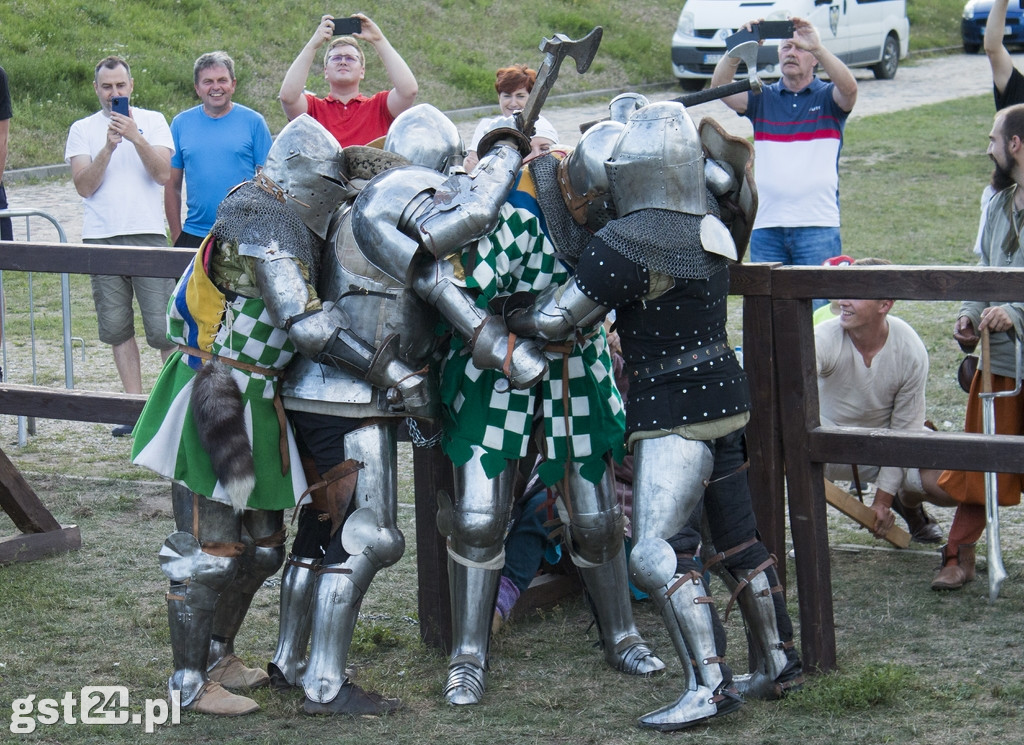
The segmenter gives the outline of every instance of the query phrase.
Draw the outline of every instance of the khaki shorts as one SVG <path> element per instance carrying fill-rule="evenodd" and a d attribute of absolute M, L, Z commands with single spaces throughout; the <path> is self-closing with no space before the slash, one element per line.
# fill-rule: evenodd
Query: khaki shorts
<path fill-rule="evenodd" d="M 135 336 L 135 323 L 132 297 L 136 298 L 141 312 L 147 342 L 149 346 L 159 350 L 171 349 L 177 346 L 166 338 L 166 316 L 168 301 L 176 283 L 172 278 L 134 277 L 111 275 L 91 275 L 92 292 L 96 310 L 100 341 L 113 346 L 127 342 Z M 83 239 L 84 243 L 98 245 L 128 245 L 167 248 L 167 240 L 164 235 L 138 235 L 116 236 L 99 239 Z"/>

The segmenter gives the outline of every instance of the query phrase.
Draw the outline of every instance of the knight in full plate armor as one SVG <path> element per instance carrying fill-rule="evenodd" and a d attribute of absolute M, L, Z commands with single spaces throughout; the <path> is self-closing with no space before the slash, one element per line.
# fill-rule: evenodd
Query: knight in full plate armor
<path fill-rule="evenodd" d="M 719 567 L 731 578 L 759 657 L 747 688 L 755 693 L 777 692 L 798 680 L 801 666 L 792 644 L 792 628 L 774 567 L 775 562 L 758 538 L 745 471 L 744 427 L 750 413 L 748 382 L 725 336 L 730 260 L 738 259 L 737 245 L 744 247 L 756 204 L 746 156 L 718 130 L 699 135 L 683 105 L 665 101 L 632 112 L 603 162 L 586 158 L 589 129 L 565 167 L 566 203 L 577 222 L 597 231 L 585 238 L 573 280 L 536 296 L 511 298 L 504 308 L 511 331 L 554 342 L 571 336 L 591 319 L 613 309 L 630 380 L 627 420 L 628 444 L 634 455 L 632 580 L 657 604 L 687 677 L 686 687 L 676 701 L 638 719 L 641 727 L 670 732 L 737 709 L 743 700 L 724 659 L 725 635 L 694 557 L 701 536 L 694 531 L 680 533 L 702 496 Z M 724 153 L 710 163 L 703 153 L 709 143 Z M 729 227 L 718 218 L 728 212 Z"/>
<path fill-rule="evenodd" d="M 504 558 L 503 540 L 508 526 L 518 461 L 528 455 L 534 435 L 541 441 L 540 479 L 559 488 L 566 547 L 582 576 L 595 613 L 604 655 L 611 667 L 629 674 L 649 675 L 664 668 L 637 631 L 629 604 L 623 538 L 624 517 L 615 495 L 610 459 L 622 451 L 624 424 L 621 400 L 615 387 L 601 314 L 588 319 L 585 330 L 568 342 L 548 351 L 549 363 L 542 375 L 530 381 L 480 367 L 476 350 L 467 348 L 467 334 L 456 324 L 441 380 L 443 427 L 442 447 L 455 466 L 455 501 L 440 506 L 437 524 L 448 540 L 453 626 L 452 651 L 444 696 L 453 705 L 476 704 L 483 696 L 494 602 Z M 545 212 L 531 176 L 507 151 L 502 157 L 485 156 L 469 176 L 470 183 L 500 168 L 517 182 L 511 198 L 474 202 L 481 223 L 491 224 L 488 234 L 478 241 L 451 240 L 424 219 L 418 231 L 400 222 L 424 196 L 381 205 L 372 189 L 365 190 L 356 201 L 355 232 L 361 246 L 376 248 L 391 257 L 413 257 L 392 269 L 397 275 L 420 256 L 448 267 L 417 274 L 411 284 L 425 298 L 460 285 L 475 291 L 479 310 L 516 292 L 539 293 L 563 283 L 569 275 L 544 231 Z M 499 129 L 492 138 L 521 137 L 516 131 Z M 444 204 L 458 203 L 440 190 L 433 202 Z M 359 210 L 378 219 L 361 223 Z M 552 166 L 550 188 L 559 193 Z M 394 221 L 379 219 L 386 207 Z M 415 180 L 418 173 L 393 174 Z M 558 163 L 552 155 L 537 160 Z"/>
<path fill-rule="evenodd" d="M 370 346 L 336 305 L 322 302 L 316 291 L 322 246 L 335 206 L 351 196 L 343 153 L 331 134 L 306 115 L 291 122 L 278 136 L 260 173 L 228 195 L 221 203 L 215 225 L 175 289 L 168 306 L 168 336 L 180 345 L 165 365 L 134 431 L 133 461 L 174 480 L 172 498 L 177 531 L 167 538 L 161 552 L 162 569 L 172 582 L 167 598 L 174 668 L 168 688 L 186 710 L 234 716 L 260 708 L 252 699 L 228 693 L 225 688 L 252 688 L 268 683 L 267 673 L 245 667 L 234 653 L 233 642 L 257 588 L 281 566 L 285 552 L 283 509 L 294 506 L 307 487 L 292 432 L 285 421 L 278 394 L 278 379 L 296 352 L 319 362 L 352 370 L 385 391 L 391 404 L 414 410 L 426 401 L 427 379 L 401 361 L 390 345 Z"/>
<path fill-rule="evenodd" d="M 299 511 L 299 528 L 282 581 L 279 641 L 268 670 L 272 685 L 280 689 L 301 686 L 305 693 L 304 710 L 310 714 L 384 715 L 400 707 L 400 701 L 365 691 L 351 681 L 346 661 L 361 602 L 376 571 L 397 561 L 404 551 L 404 538 L 397 525 L 397 464 L 396 431 L 399 417 L 436 417 L 435 380 L 415 407 L 395 407 L 382 386 L 358 374 L 330 367 L 302 354 L 290 365 L 281 393 L 296 431 L 313 500 Z M 464 148 L 455 125 L 433 106 L 423 104 L 403 112 L 391 126 L 382 149 L 350 146 L 345 152 L 351 198 L 334 211 L 319 268 L 316 290 L 346 322 L 351 333 L 411 369 L 425 371 L 442 339 L 435 331 L 441 314 L 454 318 L 453 325 L 468 333 L 476 360 L 505 371 L 516 385 L 539 376 L 547 363 L 535 341 L 510 339 L 501 318 L 477 307 L 464 288 L 448 280 L 449 264 L 440 265 L 432 256 L 382 256 L 363 248 L 377 245 L 375 238 L 356 241 L 354 225 L 375 226 L 376 233 L 391 234 L 380 228 L 377 215 L 367 215 L 360 209 L 364 190 L 390 204 L 400 195 L 409 196 L 409 179 L 399 178 L 409 170 L 422 182 L 460 191 L 459 178 L 444 176 Z M 421 198 L 418 215 L 436 231 L 451 230 L 471 241 L 482 228 L 445 227 L 447 204 Z M 460 202 L 463 212 L 473 212 L 471 195 Z M 489 176 L 478 179 L 479 192 L 488 193 Z M 409 285 L 424 288 L 422 299 Z M 509 180 L 496 170 L 500 182 Z"/>

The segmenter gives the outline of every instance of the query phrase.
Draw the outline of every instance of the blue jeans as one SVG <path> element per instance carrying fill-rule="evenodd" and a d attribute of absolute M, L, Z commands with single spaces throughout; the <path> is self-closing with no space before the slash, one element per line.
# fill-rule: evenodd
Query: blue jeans
<path fill-rule="evenodd" d="M 787 265 L 821 266 L 825 260 L 842 254 L 840 231 L 839 227 L 774 227 L 757 229 L 752 232 L 750 240 L 750 262 L 780 262 Z M 815 310 L 828 302 L 823 299 L 817 299 L 813 303 Z"/>
<path fill-rule="evenodd" d="M 544 526 L 549 514 L 544 506 L 548 496 L 545 488 L 524 499 L 521 515 L 515 522 L 505 542 L 505 563 L 501 574 L 511 580 L 521 592 L 525 592 L 539 569 L 549 544 L 548 531 Z"/>

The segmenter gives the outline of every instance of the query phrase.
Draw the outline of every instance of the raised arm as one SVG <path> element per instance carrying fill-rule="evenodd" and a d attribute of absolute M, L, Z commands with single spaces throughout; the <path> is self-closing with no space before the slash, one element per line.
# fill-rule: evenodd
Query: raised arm
<path fill-rule="evenodd" d="M 362 31 L 354 36 L 368 42 L 373 46 L 382 62 L 393 87 L 389 94 L 387 103 L 389 111 L 393 117 L 401 113 L 412 106 L 418 93 L 418 84 L 414 75 L 406 62 L 390 43 L 375 23 L 364 14 L 354 14 L 362 21 Z"/>
<path fill-rule="evenodd" d="M 1013 65 L 1011 57 L 1003 43 L 1006 16 L 1009 0 L 994 0 L 986 25 L 984 37 L 984 49 L 991 67 L 993 82 L 997 91 L 1002 94 L 1005 90 L 1013 69 Z"/>
<path fill-rule="evenodd" d="M 712 88 L 718 87 L 732 82 L 740 65 L 740 60 L 724 54 L 716 65 L 710 84 Z M 748 93 L 744 92 L 722 98 L 721 101 L 739 114 L 744 114 L 747 108 L 748 98 Z M 743 29 L 750 31 L 752 26 L 764 19 L 756 19 L 745 24 Z"/>
<path fill-rule="evenodd" d="M 794 28 L 794 43 L 814 56 L 835 87 L 833 91 L 833 100 L 843 111 L 851 112 L 856 102 L 858 89 L 857 82 L 850 69 L 824 46 L 816 29 L 810 22 L 800 18 L 793 18 Z"/>
<path fill-rule="evenodd" d="M 304 46 L 287 71 L 279 92 L 279 99 L 285 114 L 289 121 L 307 112 L 307 102 L 304 93 L 306 82 L 317 53 L 323 44 L 329 41 L 333 33 L 332 15 L 324 15 L 314 33 Z"/>

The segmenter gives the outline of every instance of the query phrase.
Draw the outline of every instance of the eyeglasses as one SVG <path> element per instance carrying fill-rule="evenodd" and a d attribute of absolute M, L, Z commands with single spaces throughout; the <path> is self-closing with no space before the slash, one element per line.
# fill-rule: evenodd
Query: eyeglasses
<path fill-rule="evenodd" d="M 345 55 L 338 54 L 328 57 L 328 62 L 334 64 L 347 63 L 345 64 L 354 65 L 359 64 L 361 61 L 359 57 L 345 54 Z"/>

